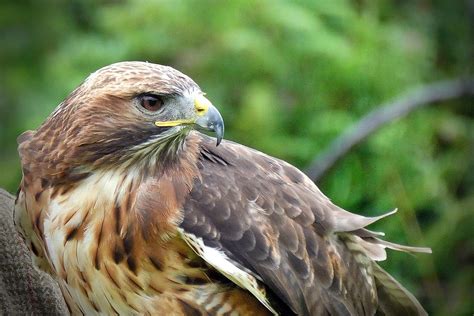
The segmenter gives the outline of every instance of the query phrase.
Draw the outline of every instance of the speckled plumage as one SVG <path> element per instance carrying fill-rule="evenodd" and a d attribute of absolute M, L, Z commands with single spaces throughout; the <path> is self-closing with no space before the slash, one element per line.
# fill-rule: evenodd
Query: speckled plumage
<path fill-rule="evenodd" d="M 28 131 L 18 138 L 23 174 L 16 205 L 16 223 L 32 251 L 38 265 L 56 277 L 72 314 L 164 314 L 173 315 L 212 314 L 266 315 L 271 313 L 313 315 L 344 314 L 358 315 L 424 313 L 417 300 L 374 262 L 385 259 L 385 247 L 406 251 L 429 251 L 423 248 L 412 248 L 388 243 L 364 227 L 376 220 L 349 213 L 331 203 L 308 178 L 291 165 L 244 146 L 226 141 L 216 148 L 215 140 L 196 131 L 190 125 L 159 127 L 154 123 L 187 119 L 196 116 L 193 100 L 203 93 L 190 78 L 169 67 L 139 62 L 122 62 L 105 67 L 90 75 L 53 113 L 37 131 Z M 163 97 L 164 106 L 154 113 L 143 110 L 139 101 L 144 93 Z"/>

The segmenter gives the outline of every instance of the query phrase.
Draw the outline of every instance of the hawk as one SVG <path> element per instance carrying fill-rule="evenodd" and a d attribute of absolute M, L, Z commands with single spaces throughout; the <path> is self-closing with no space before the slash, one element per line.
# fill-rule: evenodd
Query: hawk
<path fill-rule="evenodd" d="M 370 218 L 351 213 L 335 205 L 301 172 L 290 164 L 234 142 L 223 140 L 224 124 L 220 114 L 193 80 L 173 68 L 145 62 L 121 62 L 104 67 L 93 73 L 65 99 L 36 131 L 27 131 L 18 138 L 23 176 L 15 205 L 15 223 L 33 253 L 35 264 L 56 278 L 71 314 L 224 315 L 368 315 L 381 314 L 405 315 L 426 314 L 416 298 L 375 262 L 386 258 L 385 248 L 411 252 L 431 252 L 426 248 L 407 247 L 382 240 L 381 234 L 364 228 L 386 215 Z M 198 130 L 215 132 L 215 139 Z"/>

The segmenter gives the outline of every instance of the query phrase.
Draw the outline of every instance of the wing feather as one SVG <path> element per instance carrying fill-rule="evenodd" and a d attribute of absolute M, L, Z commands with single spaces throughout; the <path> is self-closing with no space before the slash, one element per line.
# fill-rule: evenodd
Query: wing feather
<path fill-rule="evenodd" d="M 378 238 L 383 234 L 370 231 L 364 227 L 395 212 L 371 218 L 350 213 L 336 206 L 300 171 L 285 162 L 238 144 L 226 141 L 215 147 L 215 141 L 206 136 L 202 136 L 199 160 L 197 164 L 200 173 L 183 207 L 184 219 L 180 226 L 185 239 L 198 241 L 200 247 L 213 248 L 225 255 L 227 261 L 240 269 L 239 276 L 230 275 L 226 268 L 214 261 L 212 255 L 197 252 L 201 257 L 235 283 L 252 292 L 267 308 L 271 304 L 258 296 L 261 292 L 248 285 L 261 279 L 266 287 L 295 313 L 303 315 L 348 314 L 373 315 L 378 307 L 377 292 L 373 274 L 372 260 L 383 260 L 386 256 L 384 247 L 407 251 L 428 251 L 423 248 L 411 248 L 386 242 Z M 255 281 L 244 283 L 240 276 L 246 279 L 250 277 Z"/>
<path fill-rule="evenodd" d="M 242 288 L 247 290 L 251 293 L 271 312 L 275 315 L 279 315 L 278 314 L 269 302 L 265 287 L 259 283 L 260 278 L 244 267 L 233 261 L 221 251 L 215 248 L 206 246 L 203 242 L 202 239 L 192 234 L 184 232 L 183 230 L 179 230 L 181 236 L 186 242 L 190 248 L 210 265 L 231 281 Z"/>

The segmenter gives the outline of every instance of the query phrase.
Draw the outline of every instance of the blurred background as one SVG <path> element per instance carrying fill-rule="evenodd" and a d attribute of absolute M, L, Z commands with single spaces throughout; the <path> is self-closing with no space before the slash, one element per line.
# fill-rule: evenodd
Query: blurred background
<path fill-rule="evenodd" d="M 114 61 L 143 60 L 173 66 L 192 77 L 221 111 L 226 123 L 226 137 L 288 161 L 304 170 L 342 132 L 380 104 L 431 82 L 473 75 L 474 1 L 412 0 L 254 1 L 30 1 L 1 2 L 0 8 L 0 186 L 14 193 L 21 178 L 15 138 L 24 130 L 35 129 L 60 102 L 91 72 Z M 432 315 L 472 315 L 474 307 L 474 99 L 462 97 L 421 109 L 398 121 L 386 125 L 350 153 L 319 181 L 320 188 L 337 204 L 360 214 L 373 215 L 398 207 L 399 213 L 375 225 L 374 229 L 385 231 L 390 241 L 432 247 L 434 254 L 411 256 L 390 251 L 389 260 L 381 264 L 418 297 Z"/>

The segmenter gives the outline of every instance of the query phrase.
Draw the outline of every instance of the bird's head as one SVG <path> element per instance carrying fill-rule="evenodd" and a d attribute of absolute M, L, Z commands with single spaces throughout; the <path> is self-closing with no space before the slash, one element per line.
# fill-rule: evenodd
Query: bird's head
<path fill-rule="evenodd" d="M 72 160 L 78 160 L 82 163 L 95 165 L 120 162 L 134 157 L 138 159 L 153 153 L 172 154 L 182 145 L 182 141 L 192 129 L 198 128 L 216 132 L 218 146 L 223 136 L 224 124 L 219 112 L 204 95 L 200 88 L 192 79 L 171 67 L 143 62 L 121 62 L 104 67 L 93 73 L 59 105 L 38 131 L 36 136 L 44 138 L 44 146 L 41 150 L 63 150 L 61 157 L 65 158 L 73 153 Z"/>
<path fill-rule="evenodd" d="M 83 166 L 96 167 L 133 162 L 149 157 L 157 159 L 171 159 L 183 147 L 183 141 L 190 131 L 197 128 L 216 132 L 218 146 L 223 136 L 224 125 L 221 115 L 206 97 L 197 84 L 187 76 L 170 67 L 144 62 L 121 62 L 104 67 L 93 73 L 75 90 L 66 98 L 43 124 L 34 136 L 36 140 L 34 144 L 30 141 L 29 147 L 33 147 L 33 151 L 38 151 L 48 155 L 58 163 L 66 163 Z"/>

